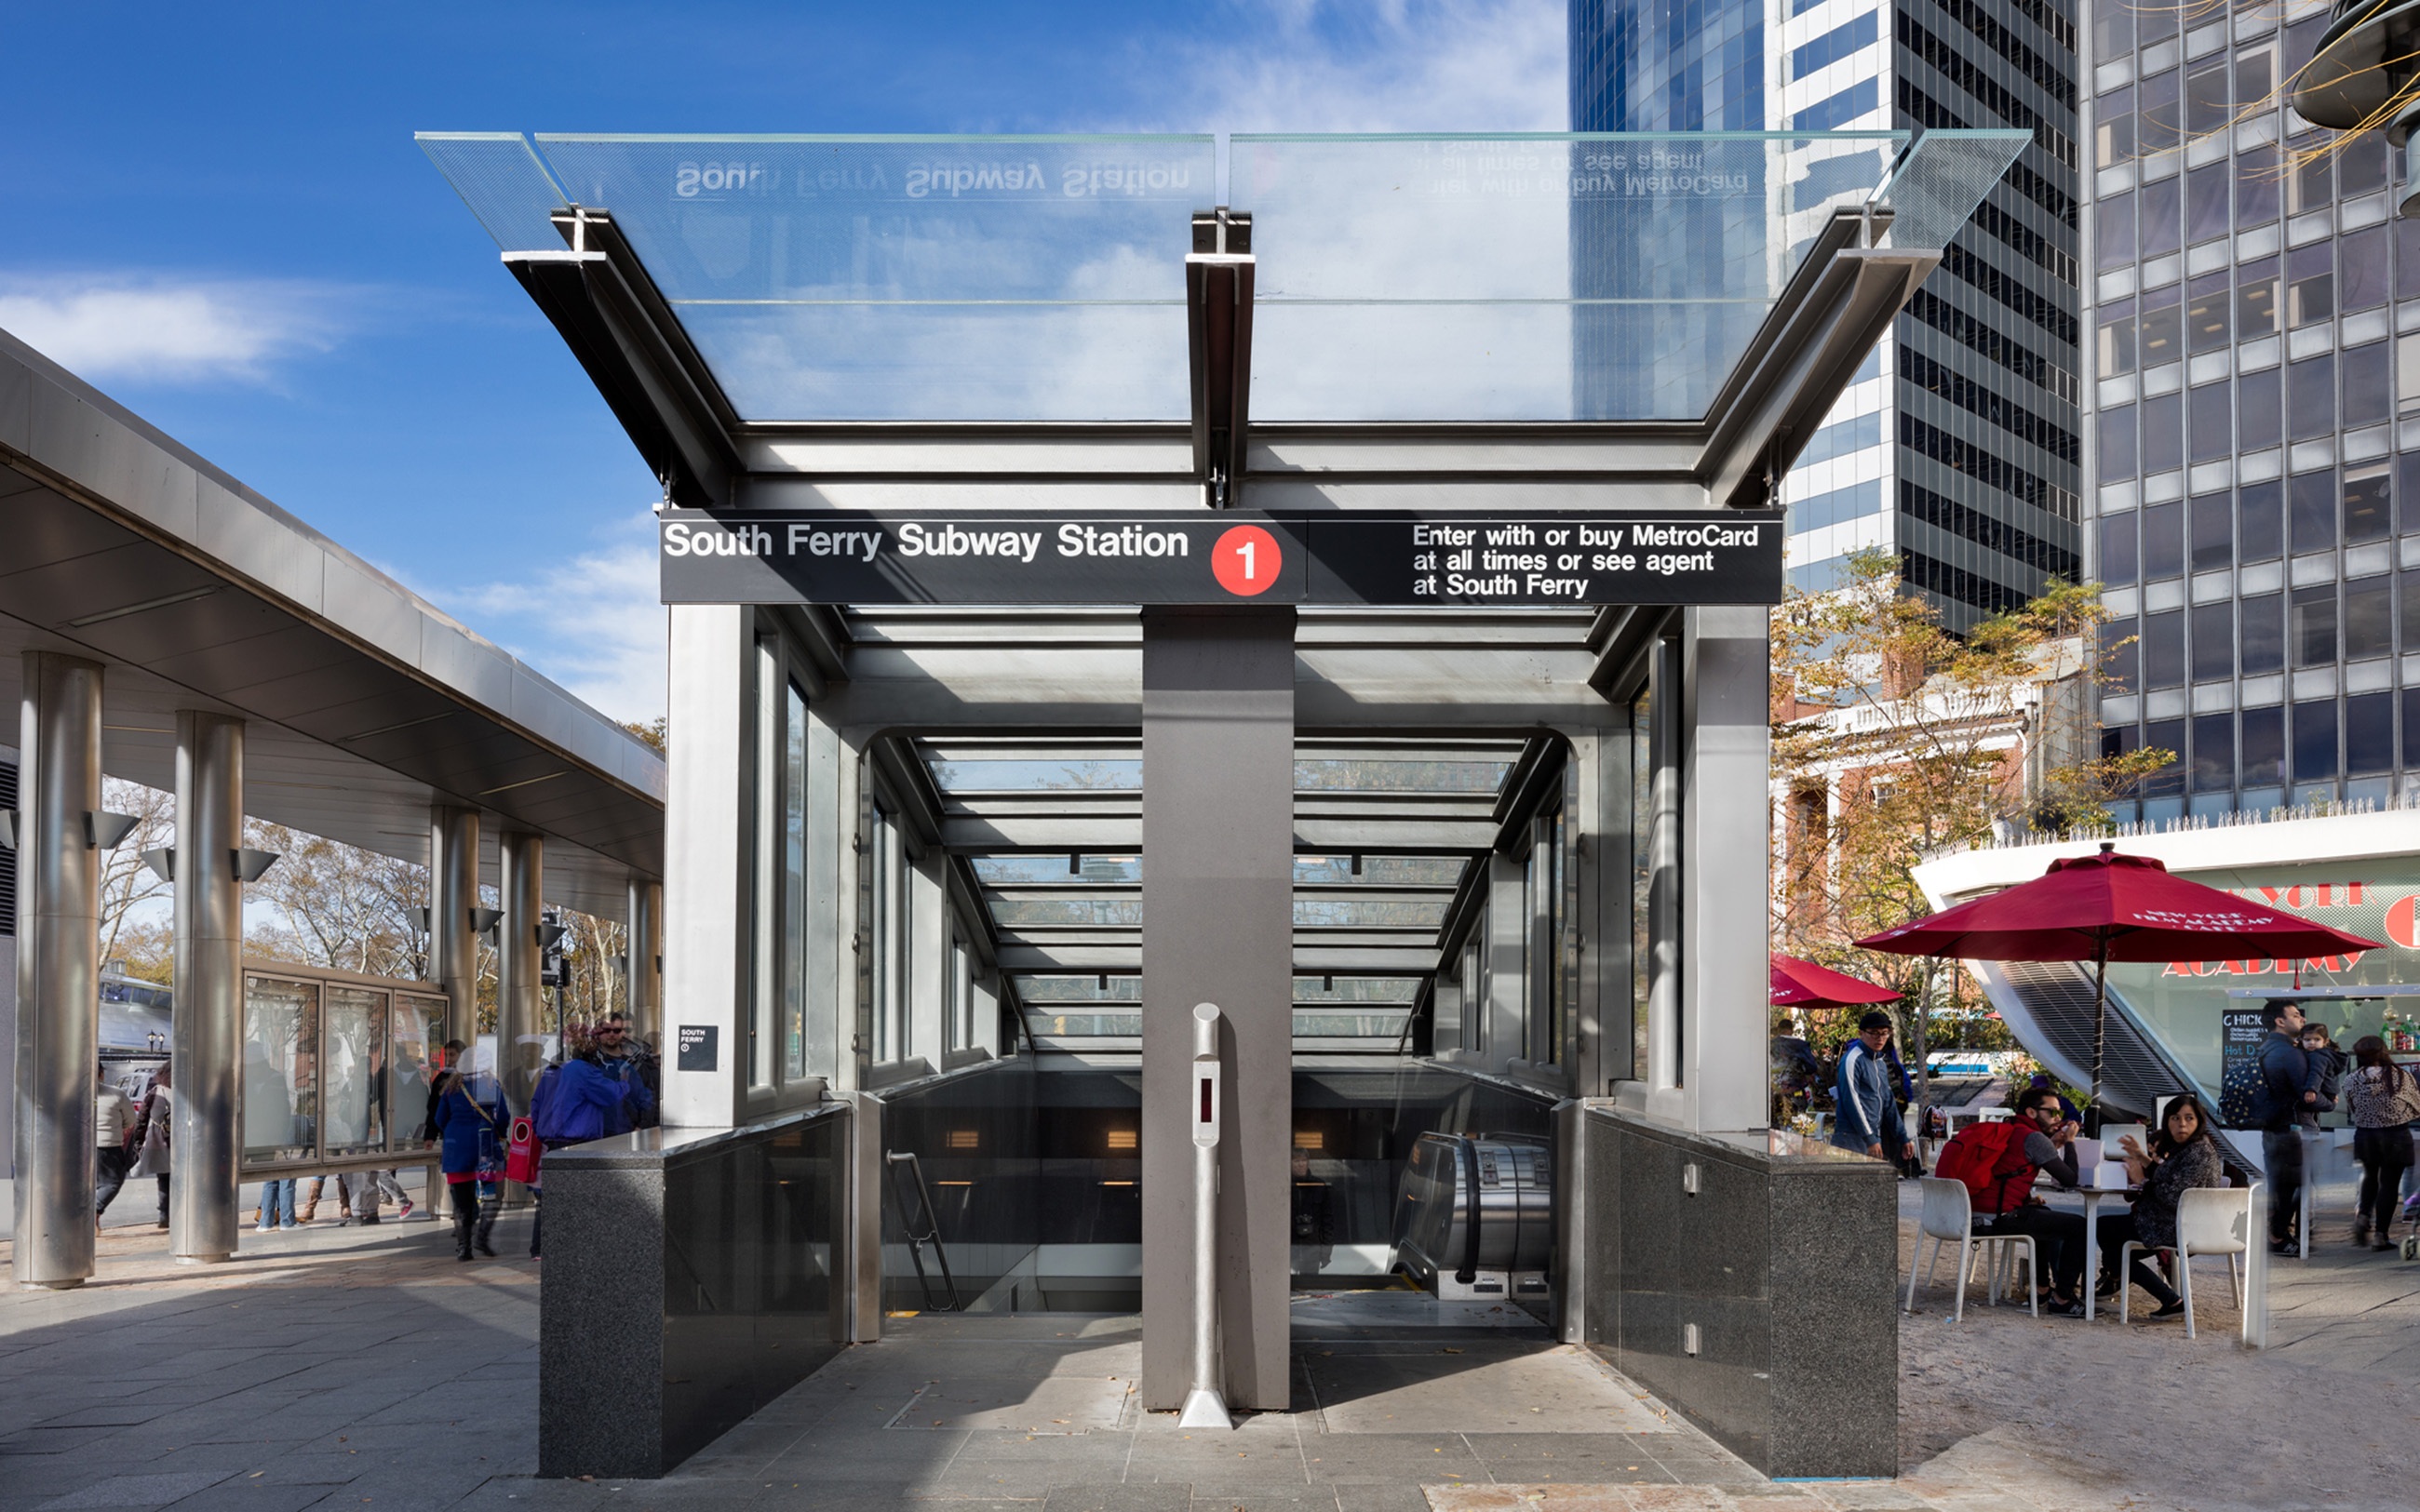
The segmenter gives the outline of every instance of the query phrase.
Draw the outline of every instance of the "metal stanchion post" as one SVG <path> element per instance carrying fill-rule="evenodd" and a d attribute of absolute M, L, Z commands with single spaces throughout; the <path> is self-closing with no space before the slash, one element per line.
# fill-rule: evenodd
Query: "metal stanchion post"
<path fill-rule="evenodd" d="M 1194 1011 L 1194 1265 L 1192 1385 L 1180 1416 L 1180 1427 L 1233 1428 L 1233 1421 L 1225 1405 L 1218 1345 L 1218 1181 L 1221 1081 L 1218 1044 L 1219 1010 L 1214 1004 L 1201 1003 Z"/>

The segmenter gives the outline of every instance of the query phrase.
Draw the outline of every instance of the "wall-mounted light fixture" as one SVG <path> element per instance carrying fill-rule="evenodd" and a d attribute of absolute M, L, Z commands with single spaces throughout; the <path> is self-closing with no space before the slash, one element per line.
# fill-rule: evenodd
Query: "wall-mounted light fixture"
<path fill-rule="evenodd" d="M 114 851 L 141 822 L 137 816 L 116 813 L 104 810 L 85 811 L 85 818 L 87 847 Z"/>

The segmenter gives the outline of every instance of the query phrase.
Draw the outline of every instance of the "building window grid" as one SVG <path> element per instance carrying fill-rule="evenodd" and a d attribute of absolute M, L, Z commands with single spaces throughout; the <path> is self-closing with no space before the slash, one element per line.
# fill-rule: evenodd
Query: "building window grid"
<path fill-rule="evenodd" d="M 2389 354 L 2395 338 L 2347 347 L 2338 334 L 2328 350 L 2253 375 L 2242 371 L 2240 343 L 2273 339 L 2420 297 L 2420 224 L 2398 221 L 2333 236 L 2301 256 L 2249 258 L 2194 282 L 2196 309 L 2219 332 L 2194 326 L 2194 352 L 2238 347 L 2232 377 L 2236 455 L 2296 439 L 2317 440 L 2393 418 L 2397 379 L 2420 376 L 2420 349 L 2399 362 Z M 2326 624 L 2303 628 L 2316 639 L 2343 638 L 2325 665 L 2420 653 L 2420 571 L 2343 579 L 2340 548 L 2420 532 L 2420 452 L 2329 477 L 2340 511 L 2326 522 L 2338 538 L 2316 548 L 2338 553 L 2337 579 L 2300 590 L 2251 594 L 2191 607 L 2190 663 L 2215 675 L 2222 650 L 2203 651 L 2202 636 L 2240 635 L 2244 655 L 2235 678 L 2263 676 L 2259 604 L 2284 641 L 2287 600 L 2300 599 Z M 2194 716 L 2174 769 L 2146 785 L 2146 796 L 2166 796 L 2190 770 L 2194 792 L 2312 796 L 2312 789 L 2398 771 L 2420 731 L 2420 686 Z M 2235 190 L 2230 226 L 2238 233 L 2297 212 L 2305 199 L 2332 204 L 2399 184 L 2402 165 L 2366 141 L 2335 171 L 2323 162 L 2306 176 L 2277 176 L 2274 147 L 2239 147 L 2203 177 L 2228 164 Z M 2216 121 L 2220 86 L 2231 82 L 2235 102 L 2264 98 L 2279 66 L 2274 47 L 2252 46 L 2186 62 L 2174 75 L 2183 85 L 2180 136 Z M 2095 166 L 2129 160 L 2143 147 L 2135 69 L 2094 101 Z M 2095 482 L 2121 483 L 2135 475 L 2139 404 L 2097 408 L 2095 455 L 2105 464 Z M 2135 311 L 2133 299 L 2096 301 L 2098 379 L 2137 371 Z M 2176 18 L 2101 0 L 2092 16 L 2099 57 L 2112 53 L 2113 30 L 2131 55 L 2137 16 L 2149 18 L 2154 41 L 2177 35 Z M 2140 510 L 2102 517 L 2095 561 L 2118 568 L 2110 585 L 2133 579 Z M 2102 266 L 2136 267 L 2145 257 L 2165 255 L 2166 227 L 2147 239 L 2131 221 L 2136 206 L 2132 192 L 2096 199 L 2096 216 L 2113 209 L 2133 255 L 2113 264 L 2105 229 Z M 2210 498 L 2232 499 L 2248 525 L 2266 508 L 2274 521 L 2266 533 L 2286 535 L 2278 486 L 2253 482 Z M 2184 720 L 2143 720 L 2107 732 L 2109 748 L 2149 744 L 2152 732 L 2183 733 Z M 2306 59 L 2324 17 L 2288 26 L 2285 72 Z M 2282 555 L 2260 545 L 2257 525 L 2231 545 L 2245 566 Z M 2207 299 L 2207 290 L 2232 274 L 2232 310 Z M 2206 544 L 2217 548 L 2195 516 L 2194 571 Z M 2284 409 L 2293 378 L 2302 379 L 2301 414 Z M 2185 170 L 2182 213 L 2194 215 L 2192 169 Z M 2104 115 L 2107 104 L 2137 112 L 2121 124 Z M 2215 422 L 2220 400 L 2211 395 L 2199 412 Z M 2164 90 L 2155 89 L 2147 108 L 2165 111 Z M 2139 645 L 2115 658 L 2138 667 Z M 2188 439 L 2188 454 L 2206 452 L 2205 439 Z M 2224 732 L 2225 751 L 2200 751 Z M 2262 414 L 2264 399 L 2284 413 Z"/>

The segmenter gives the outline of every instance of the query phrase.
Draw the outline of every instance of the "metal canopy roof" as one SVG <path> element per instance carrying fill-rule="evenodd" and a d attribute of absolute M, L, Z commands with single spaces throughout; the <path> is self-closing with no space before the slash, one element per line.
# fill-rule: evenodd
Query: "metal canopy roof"
<path fill-rule="evenodd" d="M 1401 507 L 1435 501 L 1443 481 L 1460 508 L 1593 505 L 1617 482 L 1634 505 L 1761 503 L 1859 361 L 2027 139 L 2024 132 L 1934 131 L 1909 146 L 1903 133 L 1230 138 L 1229 210 L 1218 208 L 1214 138 L 645 137 L 430 133 L 420 138 L 585 366 L 675 503 L 700 507 Z"/>
<path fill-rule="evenodd" d="M 24 346 L 0 332 L 0 509 L 8 549 L 0 557 L 0 699 L 18 700 L 23 650 L 51 650 L 104 663 L 104 770 L 159 789 L 174 788 L 176 710 L 203 707 L 247 719 L 246 810 L 252 815 L 397 857 L 425 863 L 432 802 L 483 810 L 490 875 L 499 824 L 547 835 L 547 897 L 594 914 L 619 916 L 629 874 L 660 876 L 665 769 L 661 757 L 628 732 Z"/>

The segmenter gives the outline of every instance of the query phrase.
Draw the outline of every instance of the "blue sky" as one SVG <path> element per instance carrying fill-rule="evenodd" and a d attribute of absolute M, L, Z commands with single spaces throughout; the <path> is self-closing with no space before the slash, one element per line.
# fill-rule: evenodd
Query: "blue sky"
<path fill-rule="evenodd" d="M 1213 0 L 1193 4 L 426 5 L 397 8 L 134 5 L 88 4 L 0 8 L 0 52 L 11 59 L 10 89 L 0 95 L 0 322 L 251 485 L 620 718 L 662 710 L 662 613 L 655 604 L 649 478 L 592 387 L 496 257 L 494 246 L 411 141 L 414 130 L 665 131 L 1397 131 L 1561 130 L 1566 121 L 1562 0 Z"/>

